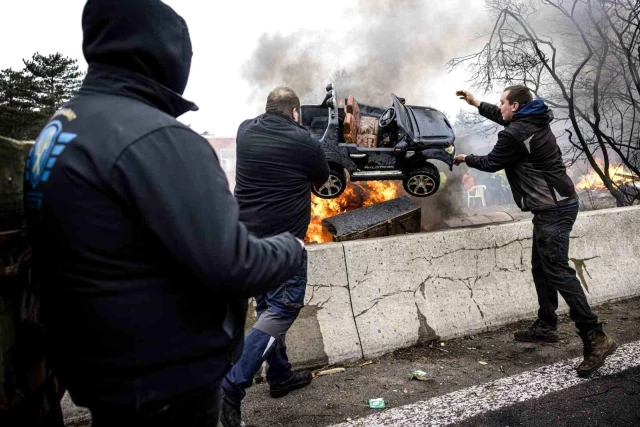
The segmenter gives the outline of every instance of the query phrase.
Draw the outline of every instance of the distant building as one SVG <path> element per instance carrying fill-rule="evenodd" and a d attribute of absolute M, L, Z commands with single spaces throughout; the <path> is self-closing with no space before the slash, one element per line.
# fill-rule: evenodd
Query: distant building
<path fill-rule="evenodd" d="M 235 185 L 236 155 L 235 138 L 206 137 L 207 140 L 214 149 L 222 167 L 225 172 L 229 185 L 230 190 L 233 191 Z"/>

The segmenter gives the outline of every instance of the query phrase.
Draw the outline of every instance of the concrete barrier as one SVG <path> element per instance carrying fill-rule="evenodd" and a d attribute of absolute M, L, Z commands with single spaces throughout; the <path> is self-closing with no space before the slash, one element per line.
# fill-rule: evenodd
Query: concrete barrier
<path fill-rule="evenodd" d="M 307 305 L 288 334 L 288 347 L 292 361 L 296 366 L 316 366 L 373 357 L 438 336 L 445 339 L 497 328 L 508 323 L 536 316 L 537 300 L 531 274 L 532 226 L 530 220 L 500 225 L 440 232 L 416 234 L 309 247 L 309 279 L 306 298 Z M 576 269 L 590 302 L 594 305 L 640 295 L 640 207 L 596 211 L 580 214 L 571 236 L 570 264 Z M 566 306 L 562 300 L 559 311 L 567 311 Z"/>
<path fill-rule="evenodd" d="M 308 282 L 305 297 L 305 306 L 287 335 L 287 352 L 292 363 L 298 367 L 320 366 L 361 359 L 363 355 L 353 314 L 343 246 L 339 244 L 327 244 L 320 246 L 312 246 L 308 249 L 309 254 Z M 250 311 L 248 319 L 255 319 L 255 315 Z"/>

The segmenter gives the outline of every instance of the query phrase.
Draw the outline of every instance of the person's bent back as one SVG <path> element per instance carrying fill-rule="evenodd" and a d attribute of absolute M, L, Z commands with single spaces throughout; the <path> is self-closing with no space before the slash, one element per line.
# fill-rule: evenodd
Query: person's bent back
<path fill-rule="evenodd" d="M 309 224 L 311 200 L 311 184 L 322 185 L 328 178 L 329 169 L 321 146 L 312 136 L 309 131 L 299 124 L 297 118 L 290 116 L 293 109 L 296 115 L 299 107 L 292 99 L 298 100 L 295 93 L 289 94 L 290 88 L 277 88 L 271 93 L 267 102 L 266 113 L 242 123 L 239 128 L 236 141 L 237 147 L 236 182 L 235 193 L 240 209 L 240 218 L 251 232 L 259 236 L 268 236 L 287 231 L 303 239 Z"/>
<path fill-rule="evenodd" d="M 303 262 L 303 248 L 291 233 L 262 240 L 252 237 L 238 219 L 238 210 L 213 150 L 205 140 L 174 118 L 197 107 L 180 96 L 186 86 L 191 60 L 191 47 L 186 24 L 173 10 L 159 1 L 143 0 L 120 2 L 89 0 L 83 13 L 84 53 L 90 68 L 80 92 L 57 113 L 39 135 L 27 164 L 25 193 L 28 228 L 32 243 L 37 277 L 42 289 L 42 316 L 53 343 L 55 367 L 77 404 L 92 408 L 117 404 L 136 408 L 219 382 L 241 352 L 247 297 L 267 291 L 295 273 Z"/>
<path fill-rule="evenodd" d="M 246 224 L 249 230 L 259 236 L 268 236 L 288 231 L 300 238 L 305 236 L 310 221 L 311 203 L 311 184 L 321 185 L 328 179 L 329 167 L 319 141 L 315 140 L 308 130 L 299 125 L 300 100 L 292 89 L 278 86 L 268 96 L 264 114 L 242 123 L 237 135 L 236 195 L 240 209 L 240 217 Z M 266 360 L 269 366 L 266 377 L 272 397 L 280 397 L 311 383 L 311 373 L 307 371 L 294 373 L 286 352 L 285 335 L 303 308 L 307 281 L 307 266 L 306 261 L 298 272 L 275 289 L 255 297 L 257 321 L 247 334 L 242 356 L 227 375 L 223 383 L 224 397 L 221 419 L 223 427 L 239 427 L 243 425 L 241 414 L 241 404 L 259 366 Z"/>

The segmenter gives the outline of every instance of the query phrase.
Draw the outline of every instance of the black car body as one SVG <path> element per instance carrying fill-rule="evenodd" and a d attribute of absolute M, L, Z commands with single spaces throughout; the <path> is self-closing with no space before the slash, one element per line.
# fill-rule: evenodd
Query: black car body
<path fill-rule="evenodd" d="M 436 192 L 440 183 L 439 169 L 428 160 L 438 160 L 452 168 L 455 151 L 455 136 L 452 128 L 444 114 L 437 110 L 429 107 L 406 105 L 403 99 L 391 94 L 392 104 L 390 108 L 369 105 L 356 101 L 352 95 L 338 102 L 336 92 L 330 83 L 323 103 L 319 105 L 301 105 L 301 124 L 307 128 L 320 140 L 331 168 L 329 180 L 322 187 L 313 187 L 313 193 L 320 198 L 333 198 L 339 196 L 346 187 L 346 170 L 351 181 L 386 180 L 402 180 L 405 190 L 413 196 L 422 197 L 430 196 Z"/>

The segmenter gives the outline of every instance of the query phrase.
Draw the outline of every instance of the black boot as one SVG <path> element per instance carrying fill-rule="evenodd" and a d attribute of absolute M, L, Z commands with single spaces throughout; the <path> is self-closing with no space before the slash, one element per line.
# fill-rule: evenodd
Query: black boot
<path fill-rule="evenodd" d="M 223 427 L 245 427 L 245 423 L 242 421 L 241 412 L 241 406 L 232 405 L 224 399 L 222 401 L 222 409 L 220 419 Z"/>
<path fill-rule="evenodd" d="M 595 329 L 585 333 L 577 332 L 582 339 L 584 344 L 583 351 L 584 359 L 577 368 L 577 372 L 580 377 L 585 377 L 590 375 L 604 365 L 606 357 L 612 354 L 617 349 L 617 344 L 601 330 Z"/>
<path fill-rule="evenodd" d="M 559 341 L 559 338 L 557 328 L 547 324 L 538 319 L 527 329 L 514 332 L 514 337 L 516 341 L 527 342 L 542 342 L 555 343 Z"/>
<path fill-rule="evenodd" d="M 290 379 L 279 383 L 270 385 L 270 393 L 271 397 L 276 398 L 282 397 L 286 395 L 291 391 L 302 388 L 310 384 L 312 380 L 312 376 L 310 371 L 302 371 L 293 373 Z"/>

